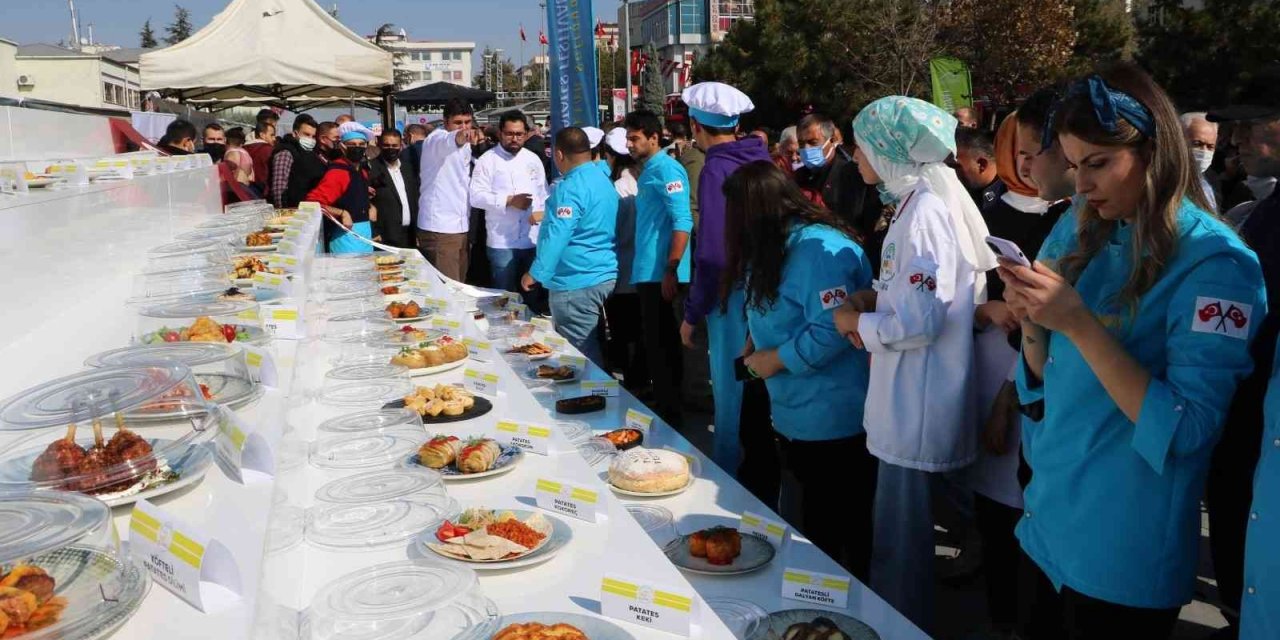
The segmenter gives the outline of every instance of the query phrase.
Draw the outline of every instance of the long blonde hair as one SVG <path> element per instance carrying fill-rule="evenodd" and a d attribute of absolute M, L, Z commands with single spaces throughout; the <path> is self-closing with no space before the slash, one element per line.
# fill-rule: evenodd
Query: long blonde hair
<path fill-rule="evenodd" d="M 1148 136 L 1123 118 L 1116 118 L 1115 131 L 1107 131 L 1098 120 L 1088 92 L 1072 94 L 1061 105 L 1054 126 L 1056 134 L 1070 134 L 1091 144 L 1102 146 L 1124 146 L 1133 148 L 1146 163 L 1146 177 L 1134 217 L 1133 268 L 1116 298 L 1132 312 L 1136 312 L 1138 301 L 1157 281 L 1177 250 L 1178 212 L 1185 197 L 1207 212 L 1210 208 L 1196 173 L 1175 107 L 1169 97 L 1145 72 L 1133 65 L 1121 63 L 1098 73 L 1110 88 L 1126 93 L 1146 107 L 1154 123 L 1154 136 Z M 1066 279 L 1074 284 L 1094 256 L 1106 245 L 1119 221 L 1103 219 L 1087 202 L 1080 202 L 1077 220 L 1077 246 L 1058 261 L 1059 270 Z"/>

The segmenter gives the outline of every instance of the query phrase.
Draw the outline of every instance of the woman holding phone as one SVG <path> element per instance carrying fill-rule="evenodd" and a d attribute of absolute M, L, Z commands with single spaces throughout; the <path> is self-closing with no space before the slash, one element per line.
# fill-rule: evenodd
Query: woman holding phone
<path fill-rule="evenodd" d="M 1043 422 L 1026 424 L 1022 445 L 1032 472 L 1017 533 L 1024 555 L 1019 590 L 1025 600 L 1020 623 L 1023 638 L 1169 637 L 1180 607 L 1191 600 L 1195 588 L 1200 526 L 1199 500 L 1203 493 L 1210 456 L 1236 385 L 1252 368 L 1248 346 L 1265 312 L 1265 292 L 1257 257 L 1208 210 L 1173 106 L 1166 94 L 1142 71 L 1125 64 L 1078 82 L 1068 93 L 1051 124 L 1069 164 L 1076 168 L 1077 205 L 1059 221 L 1030 269 L 1001 260 L 1006 302 L 1022 324 L 1022 357 L 1017 387 L 1023 406 L 1043 400 Z"/>
<path fill-rule="evenodd" d="M 875 492 L 876 460 L 867 452 L 862 409 L 867 390 L 868 364 L 866 353 L 855 351 L 834 325 L 832 312 L 853 292 L 870 286 L 872 268 L 846 223 L 813 203 L 772 162 L 761 160 L 742 165 L 725 182 L 727 267 L 721 292 L 721 308 L 728 309 L 729 292 L 743 283 L 749 338 L 745 364 L 749 376 L 764 379 L 772 401 L 773 426 L 781 444 L 783 465 L 791 471 L 803 489 L 803 534 L 849 570 L 865 581 L 871 548 L 871 508 Z"/>

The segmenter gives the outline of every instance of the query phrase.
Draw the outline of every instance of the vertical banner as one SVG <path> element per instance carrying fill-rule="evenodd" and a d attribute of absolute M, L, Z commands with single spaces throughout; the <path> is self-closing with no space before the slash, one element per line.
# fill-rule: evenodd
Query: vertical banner
<path fill-rule="evenodd" d="M 598 90 L 597 86 L 593 10 L 590 0 L 549 0 L 547 4 L 551 91 L 551 137 L 566 126 L 598 126 Z"/>
<path fill-rule="evenodd" d="M 949 57 L 938 57 L 930 60 L 930 69 L 932 85 L 932 102 L 940 108 L 950 113 L 962 107 L 972 107 L 972 93 L 970 72 L 966 64 L 961 60 Z"/>

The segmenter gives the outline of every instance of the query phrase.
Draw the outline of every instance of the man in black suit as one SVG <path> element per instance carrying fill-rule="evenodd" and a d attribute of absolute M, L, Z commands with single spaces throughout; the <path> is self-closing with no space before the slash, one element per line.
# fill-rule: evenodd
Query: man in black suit
<path fill-rule="evenodd" d="M 379 139 L 380 155 L 369 164 L 370 186 L 372 193 L 372 202 L 377 212 L 377 220 L 373 225 L 375 238 L 388 245 L 400 248 L 412 248 L 416 246 L 414 227 L 418 212 L 419 190 L 419 175 L 404 164 L 401 154 L 404 148 L 402 136 L 396 129 L 385 130 Z"/>

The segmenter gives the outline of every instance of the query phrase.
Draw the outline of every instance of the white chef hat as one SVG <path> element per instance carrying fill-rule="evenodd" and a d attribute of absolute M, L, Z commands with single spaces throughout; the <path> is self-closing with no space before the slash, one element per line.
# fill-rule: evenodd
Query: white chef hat
<path fill-rule="evenodd" d="M 619 155 L 630 155 L 626 143 L 626 128 L 619 126 L 609 131 L 606 137 L 606 143 L 613 152 Z"/>
<path fill-rule="evenodd" d="M 688 107 L 690 116 L 701 124 L 709 127 L 722 128 L 732 128 L 738 126 L 740 114 L 753 111 L 754 105 L 747 95 L 730 85 L 718 82 L 702 82 L 686 88 L 682 93 L 682 99 Z"/>
<path fill-rule="evenodd" d="M 605 137 L 605 133 L 599 128 L 587 126 L 589 127 L 581 127 L 588 139 L 590 147 L 593 149 L 597 147 Z"/>
<path fill-rule="evenodd" d="M 349 121 L 339 125 L 340 138 L 348 139 L 347 134 L 354 132 L 359 133 L 364 135 L 366 139 L 372 141 L 375 137 L 373 133 L 369 128 L 358 122 L 354 121 Z"/>

